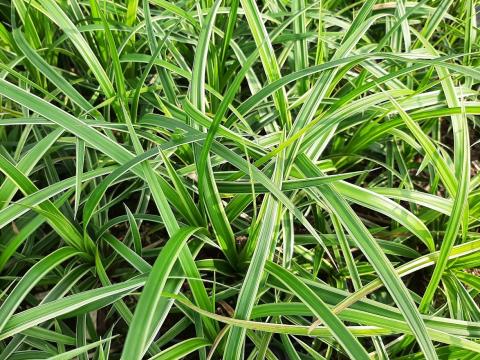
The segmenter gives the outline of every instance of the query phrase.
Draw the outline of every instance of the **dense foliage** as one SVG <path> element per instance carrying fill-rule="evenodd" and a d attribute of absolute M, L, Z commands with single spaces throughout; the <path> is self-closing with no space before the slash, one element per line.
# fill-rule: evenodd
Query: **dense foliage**
<path fill-rule="evenodd" d="M 365 1 L 321 0 L 203 0 L 199 1 L 13 0 L 0 3 L 0 359 L 229 359 L 480 359 L 480 233 L 480 97 L 479 0 Z"/>

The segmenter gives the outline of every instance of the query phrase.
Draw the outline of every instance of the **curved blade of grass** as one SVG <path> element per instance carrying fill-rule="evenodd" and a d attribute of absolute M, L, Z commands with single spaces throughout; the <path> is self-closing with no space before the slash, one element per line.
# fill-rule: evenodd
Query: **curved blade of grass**
<path fill-rule="evenodd" d="M 336 317 L 322 300 L 297 277 L 287 270 L 272 262 L 267 262 L 265 268 L 268 272 L 289 288 L 292 293 L 308 306 L 311 311 L 321 320 L 323 324 L 330 329 L 332 334 L 351 358 L 360 359 L 369 359 L 368 353 L 358 341 L 348 330 L 344 324 Z"/>
<path fill-rule="evenodd" d="M 295 70 L 298 71 L 308 67 L 308 52 L 307 43 L 306 39 L 302 39 L 295 42 L 294 54 L 294 58 Z M 307 32 L 306 23 L 306 17 L 304 13 L 295 20 L 293 27 L 294 32 L 299 35 L 303 34 Z M 305 0 L 294 0 L 292 3 L 292 12 L 294 13 L 304 8 L 305 8 Z M 308 87 L 307 79 L 302 79 L 297 85 L 299 95 L 303 94 L 307 91 Z"/>
<path fill-rule="evenodd" d="M 336 182 L 357 176 L 364 172 L 355 172 L 331 175 L 306 179 L 290 180 L 284 181 L 282 184 L 282 192 L 302 189 L 310 187 L 315 187 L 321 184 Z M 269 191 L 265 186 L 257 182 L 235 181 L 215 181 L 221 193 L 250 193 L 253 185 L 255 193 L 265 193 Z"/>
<path fill-rule="evenodd" d="M 22 301 L 28 294 L 31 289 L 50 271 L 64 261 L 74 256 L 79 254 L 79 252 L 73 248 L 65 247 L 54 252 L 38 262 L 25 274 L 0 307 L 0 332 L 2 331 L 14 312 L 20 305 Z"/>
<path fill-rule="evenodd" d="M 0 272 L 15 253 L 15 252 L 20 246 L 31 235 L 45 222 L 46 218 L 42 215 L 37 215 L 30 221 L 26 224 L 24 224 L 17 234 L 9 240 L 5 239 L 6 245 L 5 243 L 0 254 Z M 58 208 L 71 196 L 71 191 L 67 192 L 56 201 L 55 200 L 54 206 Z"/>
<path fill-rule="evenodd" d="M 29 61 L 51 81 L 57 88 L 61 89 L 61 91 L 84 111 L 89 112 L 93 110 L 93 106 L 57 71 L 32 49 L 19 29 L 15 29 L 12 33 L 14 39 L 17 45 Z"/>
<path fill-rule="evenodd" d="M 465 215 L 468 219 L 468 213 L 465 208 L 467 203 L 469 190 L 470 178 L 470 138 L 466 114 L 462 114 L 452 116 L 452 120 L 454 137 L 454 161 L 457 190 L 453 195 L 454 197 L 453 205 L 450 217 L 448 221 L 444 237 L 441 245 L 439 257 L 429 283 L 426 289 L 419 307 L 420 311 L 425 311 L 430 303 L 431 303 L 446 266 L 448 258 L 457 237 L 458 232 Z M 449 107 L 450 106 L 458 106 L 459 102 L 455 93 L 454 85 L 449 73 L 446 69 L 437 69 L 439 76 L 443 79 L 442 84 Z"/>
<path fill-rule="evenodd" d="M 132 237 L 135 251 L 138 255 L 141 255 L 142 251 L 142 245 L 141 236 L 138 227 L 138 225 L 129 208 L 125 205 L 125 209 L 128 217 L 128 221 L 130 226 L 129 230 Z"/>
<path fill-rule="evenodd" d="M 104 343 L 111 340 L 116 337 L 110 337 L 105 339 L 94 342 L 83 346 L 66 352 L 49 358 L 51 360 L 67 360 L 72 359 L 92 349 L 94 349 L 100 346 Z"/>
<path fill-rule="evenodd" d="M 84 239 L 73 225 L 55 205 L 48 200 L 43 203 L 38 205 L 39 209 L 36 211 L 41 211 L 42 215 L 46 216 L 49 222 L 58 234 L 69 244 L 78 249 L 86 249 L 84 242 Z M 23 193 L 28 194 L 34 193 L 38 190 L 35 185 L 12 164 L 4 157 L 0 154 L 0 170 L 14 182 Z"/>
<path fill-rule="evenodd" d="M 62 135 L 63 131 L 62 129 L 56 129 L 37 142 L 34 147 L 21 158 L 16 165 L 16 168 L 25 175 L 28 176 L 34 167 L 50 149 L 50 148 L 58 139 Z M 0 188 L 0 209 L 5 208 L 12 199 L 15 194 L 17 187 L 13 181 L 8 178 L 3 181 L 3 182 Z"/>
<path fill-rule="evenodd" d="M 135 252 L 123 243 L 116 238 L 110 234 L 104 234 L 103 239 L 121 256 L 127 261 L 136 269 L 141 273 L 148 273 L 151 269 L 151 265 L 147 262 Z"/>
<path fill-rule="evenodd" d="M 85 151 L 85 142 L 81 139 L 77 139 L 76 144 L 76 171 L 75 175 L 76 179 L 75 190 L 74 216 L 76 217 L 80 203 L 81 199 L 81 190 L 82 178 L 84 169 Z"/>
<path fill-rule="evenodd" d="M 197 350 L 210 345 L 209 341 L 203 338 L 192 338 L 180 342 L 162 351 L 156 355 L 150 358 L 150 360 L 156 359 L 161 360 L 176 360 L 184 357 L 192 353 Z"/>
<path fill-rule="evenodd" d="M 70 177 L 72 178 L 65 179 L 32 193 L 22 198 L 0 211 L 0 228 L 3 228 L 11 222 L 16 220 L 22 215 L 30 210 L 34 207 L 59 194 L 65 190 L 70 197 L 69 189 L 74 188 L 76 179 L 75 177 Z M 106 175 L 112 171 L 113 167 L 106 167 L 86 172 L 82 180 L 87 181 L 92 180 L 100 176 Z"/>
<path fill-rule="evenodd" d="M 421 239 L 430 251 L 434 251 L 435 247 L 433 238 L 425 224 L 413 214 L 395 202 L 381 195 L 355 185 L 340 181 L 335 183 L 335 188 L 340 194 L 356 203 L 381 213 L 399 222 Z"/>
<path fill-rule="evenodd" d="M 188 301 L 173 294 L 165 294 L 163 295 L 173 298 L 178 302 L 197 312 L 202 315 L 233 326 L 248 329 L 271 333 L 286 334 L 305 336 L 313 336 L 325 338 L 332 337 L 331 331 L 326 327 L 318 327 L 312 330 L 309 326 L 277 324 L 273 323 L 258 322 L 249 320 L 243 320 L 224 316 L 208 312 L 197 307 Z M 347 326 L 348 330 L 355 336 L 361 337 L 379 335 L 387 335 L 392 334 L 392 331 L 372 326 Z M 473 342 L 473 346 L 478 345 Z"/>
<path fill-rule="evenodd" d="M 122 354 L 122 359 L 142 359 L 149 336 L 148 331 L 152 325 L 153 313 L 157 307 L 159 301 L 165 284 L 174 264 L 186 242 L 191 235 L 201 228 L 185 227 L 177 231 L 169 240 L 162 249 L 148 277 L 141 295 L 130 327 L 126 338 Z"/>
<path fill-rule="evenodd" d="M 442 213 L 446 215 L 450 215 L 452 208 L 453 203 L 450 199 L 446 199 L 439 196 L 434 195 L 422 192 L 405 189 L 391 188 L 387 188 L 376 187 L 368 189 L 374 192 L 394 199 L 406 201 L 414 203 L 418 205 L 427 207 L 434 210 Z"/>
<path fill-rule="evenodd" d="M 126 282 L 105 287 L 86 291 L 57 300 L 49 302 L 21 312 L 12 316 L 0 333 L 0 339 L 4 339 L 51 319 L 69 314 L 73 314 L 74 311 L 90 306 L 94 310 L 105 306 L 126 295 L 144 284 L 146 278 L 137 278 Z"/>

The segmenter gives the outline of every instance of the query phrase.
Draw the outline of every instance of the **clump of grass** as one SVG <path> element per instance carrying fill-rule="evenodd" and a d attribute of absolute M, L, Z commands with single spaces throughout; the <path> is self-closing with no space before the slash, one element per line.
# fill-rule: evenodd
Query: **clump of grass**
<path fill-rule="evenodd" d="M 477 0 L 451 1 L 293 1 L 216 0 L 170 2 L 162 0 L 93 1 L 15 0 L 0 7 L 0 174 L 0 359 L 218 359 L 395 359 L 478 358 L 480 351 L 479 268 L 480 264 L 479 61 Z"/>

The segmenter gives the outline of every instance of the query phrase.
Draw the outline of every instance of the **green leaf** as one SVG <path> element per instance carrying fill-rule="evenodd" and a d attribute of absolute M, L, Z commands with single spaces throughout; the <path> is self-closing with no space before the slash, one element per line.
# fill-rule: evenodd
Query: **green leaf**
<path fill-rule="evenodd" d="M 153 314 L 159 302 L 164 286 L 176 260 L 189 237 L 200 228 L 186 227 L 177 231 L 169 240 L 163 248 L 156 260 L 148 277 L 141 295 L 139 299 L 139 303 L 128 332 L 122 354 L 122 358 L 127 359 L 141 359 L 146 349 L 150 335 L 148 331 L 152 325 Z"/>
<path fill-rule="evenodd" d="M 69 247 L 65 247 L 58 250 L 47 256 L 34 265 L 21 279 L 0 307 L 0 332 L 3 330 L 14 312 L 20 305 L 22 301 L 28 294 L 31 289 L 50 271 L 61 263 L 74 256 L 80 254 L 79 252 Z"/>
<path fill-rule="evenodd" d="M 210 344 L 206 339 L 200 338 L 190 338 L 192 339 L 185 340 L 162 351 L 156 355 L 150 358 L 150 360 L 156 359 L 163 360 L 174 360 L 182 358 L 188 355 L 197 350 L 210 345 Z"/>
<path fill-rule="evenodd" d="M 315 315 L 321 320 L 323 324 L 330 329 L 332 334 L 342 346 L 346 352 L 351 358 L 368 359 L 369 357 L 367 352 L 353 335 L 348 330 L 342 322 L 336 317 L 322 300 L 293 274 L 280 266 L 272 262 L 266 263 L 266 270 L 280 281 L 297 297 L 309 307 Z"/>

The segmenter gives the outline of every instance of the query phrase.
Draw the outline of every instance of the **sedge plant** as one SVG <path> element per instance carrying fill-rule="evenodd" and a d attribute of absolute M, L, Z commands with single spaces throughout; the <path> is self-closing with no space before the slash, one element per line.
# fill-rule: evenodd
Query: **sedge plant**
<path fill-rule="evenodd" d="M 131 0 L 14 0 L 0 5 L 0 359 L 229 359 L 480 359 L 480 95 L 479 0 L 363 1 L 323 0 L 203 0 L 199 1 Z"/>

